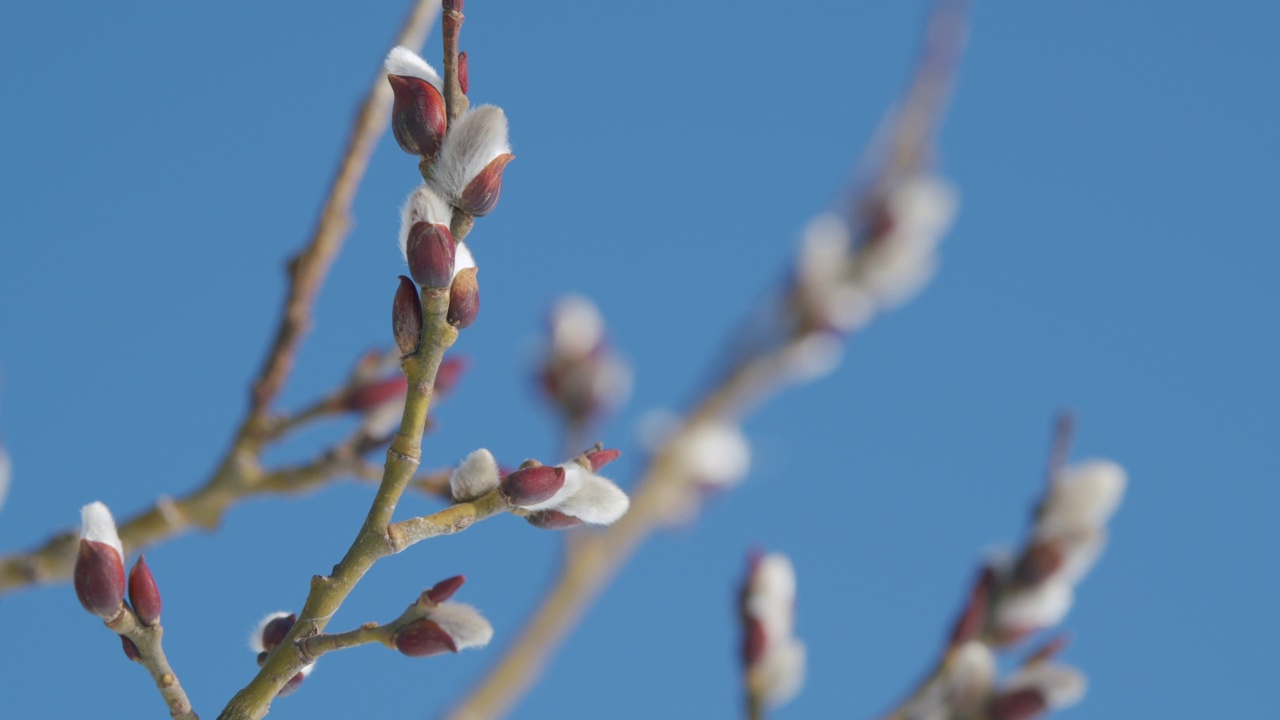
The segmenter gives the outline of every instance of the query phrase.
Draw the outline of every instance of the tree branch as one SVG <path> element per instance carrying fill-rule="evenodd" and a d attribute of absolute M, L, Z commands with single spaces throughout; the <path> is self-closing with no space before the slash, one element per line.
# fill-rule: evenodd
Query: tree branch
<path fill-rule="evenodd" d="M 115 618 L 105 621 L 107 627 L 133 644 L 139 656 L 136 660 L 146 668 L 169 709 L 171 717 L 180 720 L 199 720 L 176 675 L 169 664 L 162 648 L 163 628 L 158 624 L 149 627 L 141 623 L 133 611 L 126 606 L 122 606 L 121 611 Z"/>
<path fill-rule="evenodd" d="M 422 290 L 423 320 L 422 340 L 417 352 L 405 358 L 403 364 L 409 387 L 400 429 L 388 449 L 383 478 L 366 518 L 350 548 L 329 576 L 313 576 L 311 589 L 297 620 L 281 643 L 271 654 L 257 676 L 230 701 L 219 717 L 225 720 L 257 719 L 265 715 L 278 692 L 307 662 L 301 642 L 321 633 L 358 582 L 377 560 L 397 552 L 390 531 L 391 520 L 398 501 L 414 475 L 420 459 L 422 431 L 430 406 L 436 374 L 445 352 L 456 340 L 458 331 L 445 320 L 449 303 L 449 289 Z"/>

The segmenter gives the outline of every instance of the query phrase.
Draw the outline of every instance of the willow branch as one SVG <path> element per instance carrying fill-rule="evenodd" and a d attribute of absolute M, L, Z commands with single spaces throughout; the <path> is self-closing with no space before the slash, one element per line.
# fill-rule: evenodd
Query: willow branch
<path fill-rule="evenodd" d="M 649 534 L 678 518 L 695 517 L 701 500 L 695 484 L 677 451 L 677 439 L 702 424 L 739 418 L 785 384 L 786 355 L 792 343 L 812 329 L 799 322 L 785 326 L 783 341 L 736 356 L 729 369 L 695 405 L 672 437 L 655 452 L 633 495 L 631 509 L 618 523 L 598 533 L 581 533 L 568 545 L 561 571 L 530 620 L 490 672 L 449 715 L 457 720 L 501 717 L 509 712 L 521 695 L 527 691 L 580 616 Z M 965 34 L 965 3 L 960 0 L 940 0 L 933 14 L 921 59 L 904 101 L 881 145 L 890 150 L 879 166 L 879 176 L 864 189 L 865 197 L 853 205 L 857 212 L 883 196 L 884 189 L 920 168 L 929 157 L 954 76 L 956 59 Z M 776 316 L 787 316 L 785 308 L 794 307 L 803 288 L 796 286 L 782 300 Z M 871 219 L 859 217 L 865 226 Z"/>
<path fill-rule="evenodd" d="M 169 664 L 162 648 L 163 628 L 158 624 L 149 627 L 141 623 L 133 611 L 125 606 L 115 618 L 105 621 L 108 628 L 132 642 L 139 655 L 137 661 L 145 667 L 153 679 L 173 718 L 181 720 L 199 720 L 176 674 Z"/>
<path fill-rule="evenodd" d="M 289 263 L 289 289 L 275 336 L 251 393 L 250 409 L 235 435 L 232 445 L 212 475 L 196 490 L 178 499 L 165 498 L 119 525 L 121 539 L 127 551 L 133 551 L 168 540 L 191 529 L 214 530 L 229 507 L 240 501 L 263 475 L 260 465 L 261 448 L 271 429 L 270 405 L 282 388 L 292 368 L 303 336 L 309 328 L 312 307 L 330 266 L 351 227 L 350 208 L 370 156 L 387 125 L 392 95 L 380 68 L 356 116 L 342 159 L 308 244 Z M 61 533 L 34 549 L 0 558 L 0 593 L 35 584 L 68 580 L 72 572 L 77 544 L 74 533 Z M 439 10 L 439 2 L 416 0 L 394 44 L 420 47 Z"/>
<path fill-rule="evenodd" d="M 397 551 L 390 529 L 394 511 L 402 494 L 412 479 L 420 461 L 422 431 L 430 406 L 436 374 L 445 352 L 456 340 L 458 331 L 446 322 L 450 293 L 447 288 L 422 290 L 423 320 L 422 341 L 416 353 L 403 359 L 403 368 L 408 379 L 408 392 L 400 429 L 389 447 L 382 481 L 363 524 L 349 549 L 329 576 L 313 576 L 310 591 L 297 621 L 251 682 L 233 697 L 219 717 L 225 720 L 257 719 L 265 715 L 278 692 L 307 662 L 301 644 L 306 638 L 320 634 L 362 577 L 376 561 Z"/>

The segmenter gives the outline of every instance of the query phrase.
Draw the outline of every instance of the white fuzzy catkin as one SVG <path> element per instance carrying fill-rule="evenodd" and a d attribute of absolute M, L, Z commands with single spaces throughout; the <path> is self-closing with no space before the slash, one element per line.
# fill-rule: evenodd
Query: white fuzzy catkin
<path fill-rule="evenodd" d="M 1076 668 L 1058 663 L 1044 662 L 1023 667 L 1010 676 L 1002 689 L 1007 692 L 1023 689 L 1034 689 L 1039 691 L 1051 709 L 1057 709 L 1080 702 L 1088 685 L 1085 676 Z"/>
<path fill-rule="evenodd" d="M 775 708 L 788 702 L 796 696 L 803 686 L 806 669 L 807 655 L 804 643 L 793 637 L 787 636 L 773 643 L 772 647 L 766 647 L 766 651 L 753 671 L 761 679 L 762 697 L 766 705 Z"/>
<path fill-rule="evenodd" d="M 1083 528 L 1098 528 L 1105 525 L 1117 508 L 1123 496 L 1127 480 L 1125 471 L 1116 463 L 1105 460 L 1093 460 L 1072 465 L 1062 470 L 1052 481 L 1036 525 L 1036 533 L 1043 536 Z"/>
<path fill-rule="evenodd" d="M 1017 591 L 1003 597 L 996 608 L 995 623 L 1000 629 L 1011 632 L 1042 629 L 1056 625 L 1067 615 L 1073 603 L 1074 594 L 1072 586 L 1055 578 L 1046 581 L 1031 588 Z"/>
<path fill-rule="evenodd" d="M 630 501 L 626 493 L 609 480 L 589 472 L 579 467 L 577 471 L 584 475 L 579 489 L 556 507 L 558 511 L 577 518 L 589 524 L 602 525 L 609 525 L 621 518 L 629 507 Z"/>
<path fill-rule="evenodd" d="M 598 308 L 588 299 L 579 295 L 568 295 L 557 301 L 550 314 L 550 334 L 552 351 L 555 355 L 563 357 L 582 357 L 594 350 L 604 339 L 605 322 Z"/>
<path fill-rule="evenodd" d="M 380 438 L 385 437 L 401 423 L 406 402 L 406 396 L 399 395 L 385 401 L 368 411 L 361 422 L 361 432 L 371 438 Z"/>
<path fill-rule="evenodd" d="M 937 177 L 922 175 L 908 178 L 892 191 L 885 204 L 893 225 L 886 235 L 860 250 L 855 275 L 856 280 L 870 292 L 881 307 L 898 305 L 913 296 L 932 276 L 936 267 L 936 248 L 953 219 L 957 205 L 957 194 L 950 184 Z"/>
<path fill-rule="evenodd" d="M 260 653 L 265 651 L 263 640 L 263 633 L 268 624 L 279 618 L 286 617 L 292 613 L 285 611 L 277 611 L 265 615 L 257 624 L 249 637 L 248 643 L 251 650 L 256 653 Z"/>
<path fill-rule="evenodd" d="M 744 600 L 744 608 L 747 614 L 759 622 L 764 635 L 763 653 L 749 668 L 752 683 L 768 706 L 775 707 L 789 701 L 799 692 L 804 680 L 806 661 L 805 645 L 793 635 L 796 592 L 796 580 L 793 565 L 787 556 L 781 553 L 768 553 L 756 562 L 749 577 Z"/>
<path fill-rule="evenodd" d="M 467 185 L 495 158 L 511 151 L 508 139 L 508 124 L 504 113 L 498 106 L 482 105 L 470 109 L 457 119 L 446 136 L 435 164 L 432 168 L 430 182 L 437 193 L 450 203 L 456 205 Z"/>
<path fill-rule="evenodd" d="M 749 443 L 737 427 L 726 422 L 706 422 L 695 425 L 678 440 L 678 457 L 690 475 L 699 483 L 717 487 L 730 486 L 743 478 L 750 468 L 751 454 Z"/>
<path fill-rule="evenodd" d="M 575 462 L 568 462 L 558 466 L 565 470 L 565 483 L 553 497 L 542 502 L 521 507 L 534 511 L 552 509 L 570 515 L 590 524 L 609 525 L 621 518 L 629 507 L 630 501 L 626 493 L 611 481 L 595 474 Z"/>
<path fill-rule="evenodd" d="M 450 226 L 452 215 L 452 209 L 448 202 L 443 199 L 430 187 L 424 184 L 417 187 L 410 194 L 401 209 L 401 223 L 399 235 L 399 246 L 403 257 L 407 258 L 407 243 L 410 230 L 415 223 L 424 221 L 429 223 Z"/>
<path fill-rule="evenodd" d="M 493 634 L 493 627 L 473 606 L 459 603 L 444 603 L 433 609 L 426 615 L 452 638 L 458 650 L 482 647 L 488 644 Z"/>
<path fill-rule="evenodd" d="M 81 511 L 82 525 L 80 537 L 84 540 L 106 544 L 114 548 L 120 557 L 122 565 L 125 558 L 115 522 L 108 508 L 102 502 L 96 501 L 82 507 Z"/>
<path fill-rule="evenodd" d="M 570 497 L 581 489 L 585 478 L 589 473 L 574 461 L 559 465 L 565 472 L 565 482 L 553 496 L 539 503 L 521 506 L 529 510 L 534 511 L 557 508 Z"/>
<path fill-rule="evenodd" d="M 469 454 L 451 475 L 450 484 L 453 498 L 460 502 L 473 500 L 498 487 L 500 480 L 500 472 L 497 462 L 488 450 L 481 448 Z"/>
<path fill-rule="evenodd" d="M 390 51 L 385 60 L 384 66 L 388 74 L 421 78 L 428 81 L 439 90 L 443 90 L 443 83 L 440 76 L 433 67 L 412 50 L 403 46 L 397 46 Z"/>
<path fill-rule="evenodd" d="M 455 278 L 462 270 L 477 267 L 476 263 L 472 254 L 465 242 L 458 242 L 455 247 L 455 258 L 453 271 L 451 276 L 451 280 Z"/>

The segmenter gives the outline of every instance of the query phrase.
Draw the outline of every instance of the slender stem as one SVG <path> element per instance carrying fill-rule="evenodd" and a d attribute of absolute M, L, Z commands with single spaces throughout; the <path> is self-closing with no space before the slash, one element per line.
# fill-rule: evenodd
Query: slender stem
<path fill-rule="evenodd" d="M 302 641 L 303 653 L 310 658 L 318 658 L 325 653 L 372 643 L 380 643 L 392 648 L 392 638 L 397 626 L 393 624 L 387 625 L 378 625 L 373 622 L 353 630 L 336 634 L 324 634 L 308 638 Z"/>
<path fill-rule="evenodd" d="M 470 102 L 462 91 L 459 74 L 458 48 L 460 29 L 465 17 L 462 13 L 453 9 L 445 9 L 442 14 L 441 23 L 444 55 L 443 59 L 444 71 L 444 98 L 446 105 L 448 122 L 451 127 L 454 120 L 465 112 Z"/>
<path fill-rule="evenodd" d="M 148 670 L 169 710 L 171 717 L 181 720 L 198 720 L 198 716 L 192 708 L 190 701 L 168 661 L 162 649 L 163 628 L 158 624 L 154 626 L 143 625 L 128 607 L 123 607 L 116 617 L 105 622 L 106 626 L 116 633 L 129 639 L 138 650 L 141 664 Z"/>
<path fill-rule="evenodd" d="M 445 319 L 449 302 L 448 289 L 424 289 L 422 295 L 424 317 L 423 338 L 417 353 L 404 359 L 403 365 L 408 381 L 408 392 L 401 427 L 389 447 L 382 481 L 363 524 L 348 551 L 329 576 L 312 577 L 311 589 L 295 624 L 252 681 L 234 697 L 219 716 L 222 720 L 261 718 L 267 713 L 276 694 L 307 662 L 299 642 L 321 633 L 358 582 L 377 560 L 396 551 L 388 531 L 395 508 L 419 464 L 422 432 L 430 405 L 436 373 L 445 352 L 457 339 L 457 331 Z"/>

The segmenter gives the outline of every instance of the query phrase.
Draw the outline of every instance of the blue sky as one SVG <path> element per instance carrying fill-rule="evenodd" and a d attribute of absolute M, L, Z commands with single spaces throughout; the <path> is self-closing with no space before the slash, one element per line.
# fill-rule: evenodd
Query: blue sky
<path fill-rule="evenodd" d="M 1070 406 L 1080 419 L 1076 457 L 1112 457 L 1130 469 L 1131 490 L 1113 524 L 1112 543 L 1064 626 L 1076 640 L 1065 656 L 1092 680 L 1084 705 L 1064 717 L 1147 717 L 1266 716 L 1277 625 L 1275 438 L 1280 427 L 1277 177 L 1276 9 L 1270 3 L 979 3 L 939 163 L 963 198 L 938 277 L 919 298 L 855 336 L 837 373 L 772 401 L 745 426 L 756 455 L 750 478 L 693 524 L 653 539 L 600 599 L 516 717 L 734 717 L 739 706 L 732 597 L 749 546 L 788 551 L 799 575 L 798 633 L 809 642 L 811 670 L 805 692 L 776 717 L 870 717 L 889 706 L 931 663 L 981 553 L 1019 537 L 1038 490 L 1053 413 Z M 5 4 L 0 10 L 3 161 L 0 165 L 0 435 L 14 458 L 15 480 L 0 514 L 0 549 L 22 548 L 75 521 L 78 506 L 99 498 L 123 515 L 196 486 L 225 448 L 278 311 L 285 259 L 309 233 L 354 108 L 400 20 L 404 3 L 280 3 L 82 5 Z M 530 389 L 528 360 L 548 305 L 569 290 L 595 298 L 638 376 L 632 401 L 601 438 L 628 452 L 615 475 L 626 486 L 640 467 L 633 427 L 649 409 L 679 407 L 696 393 L 726 331 L 781 275 L 804 223 L 833 199 L 912 66 L 924 2 L 650 4 L 471 2 L 464 32 L 474 99 L 507 109 L 515 152 L 499 208 L 474 231 L 485 303 L 456 348 L 473 366 L 424 447 L 430 462 L 449 464 L 482 445 L 504 458 L 553 457 L 558 433 Z M 146 553 L 164 595 L 167 650 L 199 710 L 210 717 L 256 669 L 242 638 L 263 613 L 300 604 L 308 577 L 338 560 L 362 518 L 370 489 L 345 483 L 300 500 L 255 502 L 234 510 L 218 534 L 187 536 Z M 432 715 L 476 679 L 517 627 L 555 567 L 559 538 L 505 516 L 379 564 L 330 627 L 394 617 L 424 586 L 459 572 L 471 578 L 458 599 L 478 605 L 496 625 L 494 649 L 414 661 L 371 647 L 328 656 L 301 692 L 276 704 L 272 717 Z M 11 660 L 33 671 L 4 673 L 5 716 L 131 717 L 163 706 L 66 585 L 7 596 L 0 604 Z M 389 339 L 386 317 L 401 264 L 395 244 L 399 205 L 417 178 L 415 163 L 384 137 L 355 205 L 357 224 L 317 304 L 317 323 L 282 401 L 294 408 L 340 381 L 358 351 Z M 271 459 L 305 458 L 341 428 L 304 436 Z M 432 502 L 410 497 L 401 512 L 429 512 Z"/>

